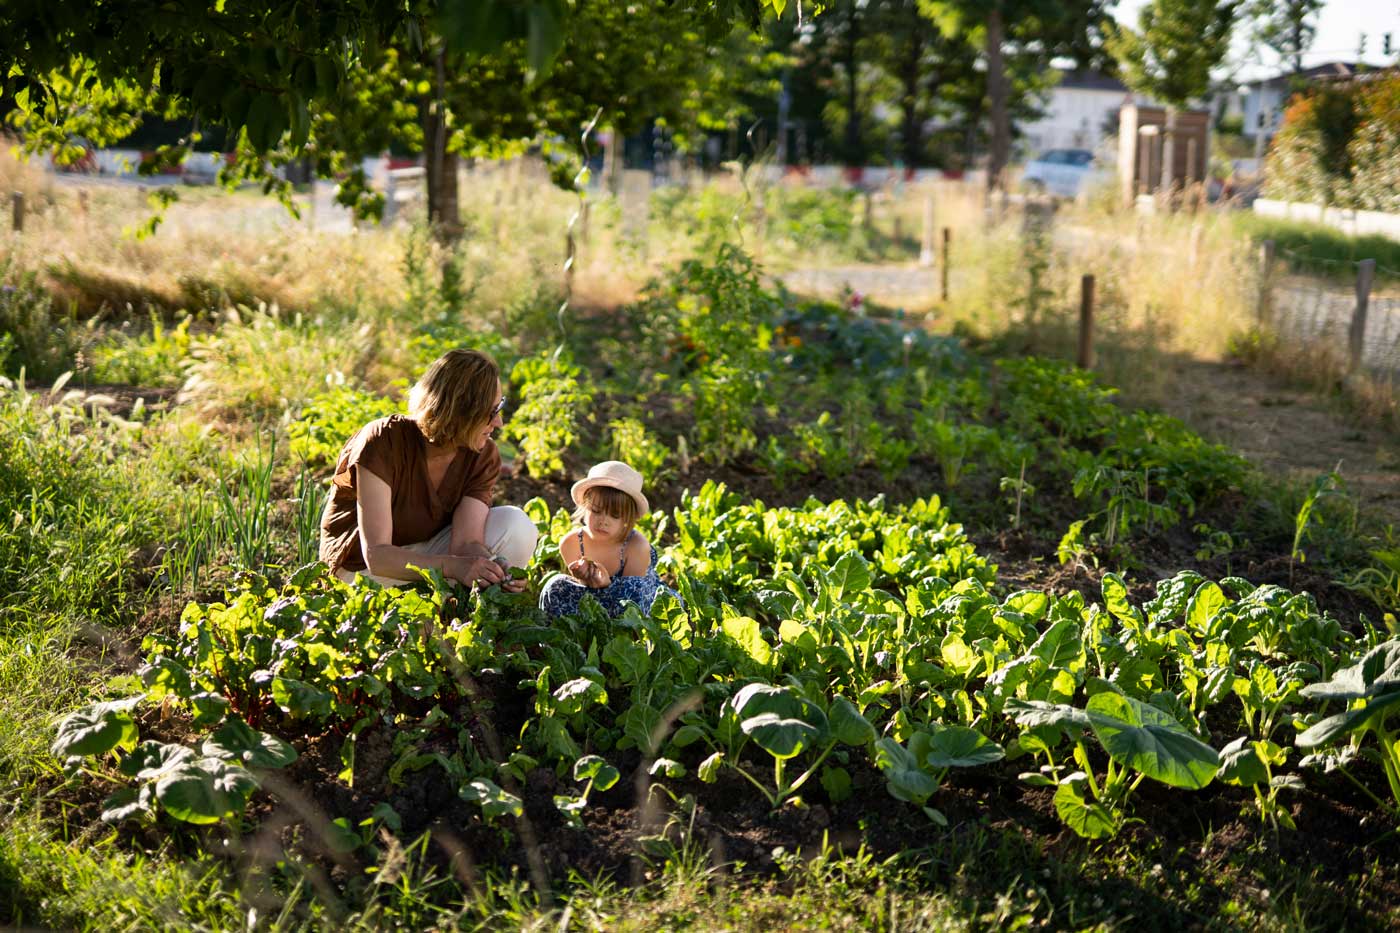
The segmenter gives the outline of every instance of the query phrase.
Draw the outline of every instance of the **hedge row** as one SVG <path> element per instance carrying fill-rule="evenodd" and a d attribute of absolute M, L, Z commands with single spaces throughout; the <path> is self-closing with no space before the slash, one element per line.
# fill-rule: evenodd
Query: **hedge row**
<path fill-rule="evenodd" d="M 1274 138 L 1267 162 L 1265 196 L 1278 199 L 1400 214 L 1400 73 L 1364 77 L 1348 83 L 1324 85 L 1296 95 L 1285 112 L 1283 124 Z"/>

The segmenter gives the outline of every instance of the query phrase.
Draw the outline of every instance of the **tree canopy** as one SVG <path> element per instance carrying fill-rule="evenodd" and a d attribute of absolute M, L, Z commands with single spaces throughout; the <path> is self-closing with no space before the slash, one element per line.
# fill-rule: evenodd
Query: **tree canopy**
<path fill-rule="evenodd" d="M 1224 60 L 1229 48 L 1230 36 L 1241 0 L 1153 0 L 1140 11 L 1138 30 L 1118 26 L 1109 46 L 1122 62 L 1125 83 L 1134 90 L 1155 98 L 1174 108 L 1183 108 L 1206 93 L 1210 85 L 1210 72 Z"/>

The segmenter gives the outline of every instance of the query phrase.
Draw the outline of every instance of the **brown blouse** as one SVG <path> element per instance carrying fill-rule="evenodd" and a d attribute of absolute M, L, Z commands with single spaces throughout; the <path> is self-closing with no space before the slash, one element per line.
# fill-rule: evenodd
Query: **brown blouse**
<path fill-rule="evenodd" d="M 359 537 L 357 506 L 358 471 L 364 468 L 386 482 L 391 490 L 392 544 L 400 546 L 426 541 L 450 524 L 454 511 L 464 497 L 476 498 L 490 507 L 500 468 L 500 455 L 494 442 L 490 440 L 480 452 L 462 448 L 451 462 L 439 486 L 433 490 L 427 471 L 427 441 L 414 420 L 397 414 L 367 424 L 344 447 L 335 466 L 332 491 L 322 517 L 319 556 L 333 570 L 357 571 L 367 568 Z"/>

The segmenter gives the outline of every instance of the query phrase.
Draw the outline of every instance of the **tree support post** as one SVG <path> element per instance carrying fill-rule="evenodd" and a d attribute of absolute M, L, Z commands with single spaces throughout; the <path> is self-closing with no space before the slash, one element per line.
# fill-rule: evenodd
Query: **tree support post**
<path fill-rule="evenodd" d="M 951 232 L 951 228 L 945 227 L 942 230 L 943 259 L 940 270 L 941 278 L 941 301 L 947 302 L 949 295 L 949 279 Z"/>
<path fill-rule="evenodd" d="M 12 225 L 15 233 L 22 233 L 24 220 L 24 196 L 22 192 L 18 191 L 14 191 L 11 196 L 12 204 Z"/>
<path fill-rule="evenodd" d="M 1078 342 L 1077 365 L 1084 370 L 1092 369 L 1094 364 L 1093 343 L 1093 325 L 1095 290 L 1095 277 L 1091 274 L 1084 274 L 1081 280 L 1081 297 Z"/>
<path fill-rule="evenodd" d="M 1374 281 L 1376 266 L 1376 259 L 1365 259 L 1357 262 L 1356 304 L 1349 332 L 1349 367 L 1353 372 L 1360 367 L 1364 356 L 1365 336 L 1370 293 Z"/>

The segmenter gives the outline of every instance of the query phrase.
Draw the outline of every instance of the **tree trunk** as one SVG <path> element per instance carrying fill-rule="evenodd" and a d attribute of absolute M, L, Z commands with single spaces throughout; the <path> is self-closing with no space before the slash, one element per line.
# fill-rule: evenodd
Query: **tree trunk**
<path fill-rule="evenodd" d="M 987 87 L 991 124 L 987 178 L 987 190 L 989 195 L 995 190 L 1005 190 L 1005 170 L 1009 161 L 1010 149 L 1009 94 L 1003 51 L 1004 27 L 1000 7 L 995 5 L 988 14 L 986 34 L 987 76 Z"/>
<path fill-rule="evenodd" d="M 436 93 L 423 112 L 428 221 L 435 238 L 444 243 L 454 243 L 462 237 L 463 229 L 460 214 L 458 183 L 458 156 L 447 151 L 448 137 L 445 94 L 446 76 L 445 52 L 439 48 L 434 59 Z"/>
<path fill-rule="evenodd" d="M 844 144 L 847 167 L 855 167 L 859 164 L 860 136 L 860 112 L 859 114 L 857 44 L 859 40 L 859 17 L 855 0 L 850 0 L 849 27 L 845 61 L 847 76 L 847 102 L 848 114 L 845 131 Z"/>
<path fill-rule="evenodd" d="M 922 124 L 919 118 L 918 108 L 920 87 L 922 77 L 921 68 L 925 39 L 922 15 L 914 8 L 912 20 L 907 24 L 910 31 L 907 39 L 906 54 L 901 66 L 902 96 L 902 130 L 903 154 L 906 167 L 913 170 L 922 159 Z"/>

